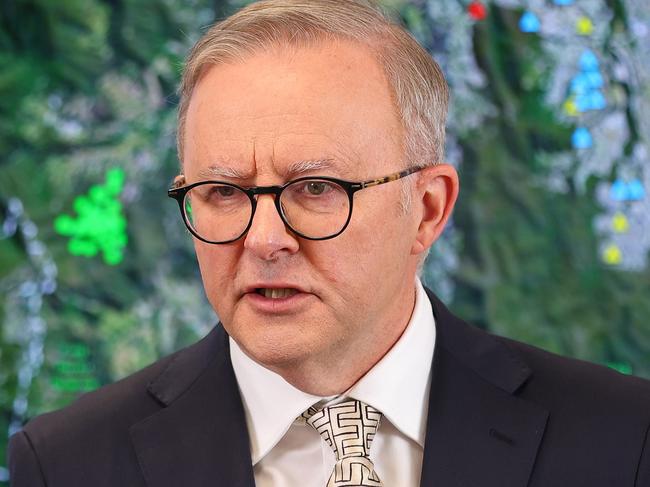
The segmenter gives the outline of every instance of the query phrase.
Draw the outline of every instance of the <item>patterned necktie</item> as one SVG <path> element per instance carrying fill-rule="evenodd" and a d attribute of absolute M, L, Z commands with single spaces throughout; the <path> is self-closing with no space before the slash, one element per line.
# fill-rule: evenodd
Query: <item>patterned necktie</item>
<path fill-rule="evenodd" d="M 357 400 L 348 400 L 319 410 L 311 406 L 301 417 L 320 434 L 322 438 L 333 450 L 336 456 L 336 463 L 326 487 L 382 487 L 382 483 L 374 470 L 374 466 L 368 455 L 369 450 L 381 420 L 381 413 L 375 409 Z"/>

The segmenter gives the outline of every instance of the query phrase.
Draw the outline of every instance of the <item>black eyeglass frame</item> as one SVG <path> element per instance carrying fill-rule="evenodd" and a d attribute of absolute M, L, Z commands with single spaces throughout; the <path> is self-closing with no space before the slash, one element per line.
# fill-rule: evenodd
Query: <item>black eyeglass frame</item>
<path fill-rule="evenodd" d="M 184 222 L 189 231 L 197 238 L 205 243 L 219 245 L 232 243 L 243 237 L 250 230 L 256 210 L 257 202 L 256 195 L 271 194 L 275 195 L 274 201 L 276 209 L 284 224 L 294 233 L 303 238 L 316 241 L 332 239 L 343 233 L 351 221 L 354 194 L 360 190 L 398 180 L 409 175 L 432 166 L 424 166 L 420 167 L 414 167 L 379 178 L 360 182 L 354 182 L 326 176 L 306 176 L 289 181 L 282 185 L 266 186 L 258 186 L 245 188 L 229 182 L 216 180 L 199 181 L 183 187 L 184 176 L 180 175 L 175 178 L 174 184 L 168 191 L 168 196 L 177 201 Z M 280 203 L 280 198 L 283 191 L 289 186 L 302 181 L 313 181 L 311 180 L 326 181 L 337 184 L 345 190 L 349 199 L 349 211 L 346 221 L 341 230 L 329 236 L 323 237 L 309 237 L 294 229 L 285 216 Z M 235 238 L 225 241 L 211 241 L 204 238 L 195 231 L 188 220 L 185 208 L 183 203 L 188 192 L 195 187 L 209 184 L 217 184 L 232 187 L 241 191 L 247 195 L 251 202 L 251 215 L 248 224 L 242 233 Z"/>

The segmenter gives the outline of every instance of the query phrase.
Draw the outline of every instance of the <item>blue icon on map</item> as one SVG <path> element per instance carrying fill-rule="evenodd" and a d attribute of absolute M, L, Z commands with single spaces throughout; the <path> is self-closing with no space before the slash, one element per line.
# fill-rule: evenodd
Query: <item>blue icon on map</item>
<path fill-rule="evenodd" d="M 645 198 L 645 189 L 642 182 L 638 179 L 634 179 L 628 182 L 620 179 L 617 179 L 612 185 L 610 189 L 610 195 L 613 200 L 618 201 L 637 201 Z"/>
<path fill-rule="evenodd" d="M 585 50 L 582 54 L 578 63 L 580 72 L 571 80 L 570 87 L 570 91 L 575 100 L 576 109 L 580 112 L 592 110 L 603 110 L 607 105 L 607 101 L 601 90 L 604 84 L 604 80 L 600 70 L 598 57 L 590 50 Z"/>
<path fill-rule="evenodd" d="M 582 94 L 576 96 L 576 104 L 578 111 L 583 112 L 590 110 L 603 110 L 606 106 L 606 101 L 604 95 L 599 91 L 590 91 L 590 92 Z"/>
<path fill-rule="evenodd" d="M 530 11 L 526 11 L 522 16 L 519 23 L 520 30 L 525 33 L 535 33 L 539 32 L 541 25 L 539 18 L 534 13 Z"/>
<path fill-rule="evenodd" d="M 587 84 L 592 88 L 596 89 L 597 88 L 602 88 L 604 84 L 603 77 L 599 71 L 590 71 L 583 73 Z"/>
<path fill-rule="evenodd" d="M 626 201 L 628 198 L 627 183 L 619 179 L 615 181 L 612 185 L 610 189 L 610 194 L 612 199 L 616 201 Z"/>
<path fill-rule="evenodd" d="M 593 147 L 593 140 L 592 136 L 590 132 L 587 128 L 583 127 L 578 127 L 574 132 L 572 136 L 572 144 L 575 149 L 587 149 Z"/>
<path fill-rule="evenodd" d="M 594 53 L 590 50 L 585 50 L 581 56 L 579 62 L 579 68 L 584 72 L 590 72 L 599 70 L 599 63 L 598 59 Z"/>
<path fill-rule="evenodd" d="M 645 190 L 642 183 L 639 179 L 634 179 L 628 183 L 628 195 L 631 200 L 641 200 L 645 198 Z"/>

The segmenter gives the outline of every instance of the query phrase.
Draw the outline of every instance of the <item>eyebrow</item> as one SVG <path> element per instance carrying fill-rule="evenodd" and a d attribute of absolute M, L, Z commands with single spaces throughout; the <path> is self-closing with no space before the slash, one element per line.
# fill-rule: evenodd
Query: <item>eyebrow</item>
<path fill-rule="evenodd" d="M 338 168 L 333 158 L 323 158 L 321 159 L 302 160 L 290 163 L 285 172 L 287 176 L 292 177 L 313 171 Z M 202 170 L 198 173 L 198 177 L 202 179 L 208 179 L 216 177 L 222 177 L 242 180 L 251 179 L 254 175 L 250 172 L 245 172 L 231 167 L 214 164 Z"/>
<path fill-rule="evenodd" d="M 210 179 L 214 177 L 222 177 L 238 179 L 246 179 L 250 176 L 245 173 L 236 169 L 225 166 L 216 165 L 212 165 L 207 168 L 202 170 L 198 174 L 199 179 Z"/>
<path fill-rule="evenodd" d="M 336 168 L 336 165 L 333 159 L 329 158 L 324 159 L 308 160 L 298 161 L 290 164 L 287 169 L 287 175 L 299 175 L 311 171 L 329 169 Z"/>

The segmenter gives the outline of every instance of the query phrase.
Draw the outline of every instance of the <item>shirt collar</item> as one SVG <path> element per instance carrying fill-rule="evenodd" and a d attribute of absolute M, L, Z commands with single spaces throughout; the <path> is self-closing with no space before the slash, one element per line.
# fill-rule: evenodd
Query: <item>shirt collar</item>
<path fill-rule="evenodd" d="M 431 366 L 435 341 L 435 324 L 430 302 L 419 279 L 416 282 L 416 294 L 415 305 L 408 325 L 400 338 L 384 357 L 361 379 L 342 395 L 362 401 L 381 411 L 390 422 L 404 434 L 423 447 L 425 438 Z M 299 390 L 287 382 L 279 375 L 255 362 L 244 353 L 234 340 L 230 338 L 231 359 L 242 397 L 250 441 L 253 466 L 260 461 L 280 440 L 291 426 L 296 418 L 310 406 L 320 401 L 331 399 L 312 395 Z"/>

